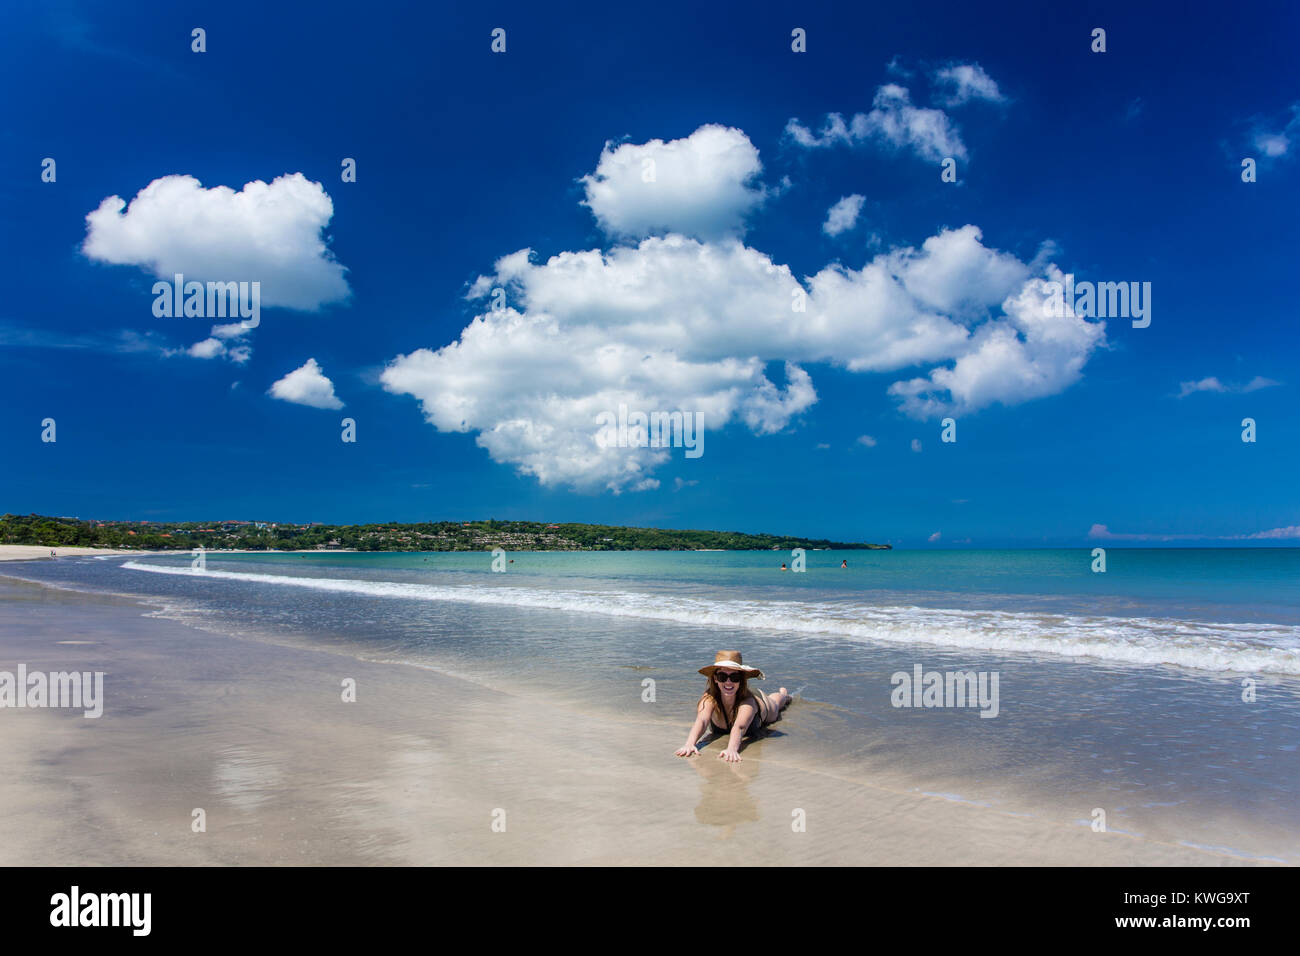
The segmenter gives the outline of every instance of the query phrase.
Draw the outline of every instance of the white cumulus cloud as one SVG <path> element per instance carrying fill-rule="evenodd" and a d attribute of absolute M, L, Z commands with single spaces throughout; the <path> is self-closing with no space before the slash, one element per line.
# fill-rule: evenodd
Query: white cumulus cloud
<path fill-rule="evenodd" d="M 312 311 L 349 295 L 343 266 L 334 260 L 321 234 L 333 215 L 332 201 L 321 185 L 297 173 L 278 177 L 269 185 L 261 180 L 248 183 L 238 192 L 222 185 L 207 190 L 191 175 L 167 175 L 146 185 L 128 205 L 120 196 L 110 196 L 86 216 L 87 234 L 81 250 L 88 258 L 105 263 L 137 266 L 168 282 L 179 272 L 188 281 L 260 281 L 261 305 Z"/>
<path fill-rule="evenodd" d="M 289 402 L 322 409 L 339 409 L 345 406 L 335 395 L 333 383 L 326 377 L 314 358 L 309 358 L 304 365 L 287 374 L 272 385 L 268 392 L 274 397 Z"/>
<path fill-rule="evenodd" d="M 1048 297 L 1045 280 L 1036 278 L 1028 280 L 1017 294 L 1003 302 L 1003 316 L 978 327 L 955 364 L 934 369 L 928 376 L 897 382 L 888 391 L 900 401 L 904 411 L 919 418 L 966 412 L 998 403 L 1008 406 L 1058 393 L 1079 380 L 1082 369 L 1092 352 L 1105 341 L 1105 322 L 1091 322 L 1066 309 L 1063 316 L 1050 315 L 1042 306 Z M 1049 267 L 1049 279 L 1063 283 L 1064 277 L 1056 267 Z"/>
<path fill-rule="evenodd" d="M 417 398 L 427 421 L 440 431 L 471 433 L 490 456 L 547 485 L 620 492 L 651 486 L 652 474 L 667 461 L 685 455 L 682 447 L 624 447 L 598 442 L 600 417 L 628 411 L 697 414 L 706 436 L 733 424 L 763 436 L 787 429 L 818 400 L 810 365 L 827 364 L 862 373 L 897 373 L 920 366 L 927 375 L 897 382 L 892 392 L 905 412 L 923 418 L 953 409 L 969 411 L 997 402 L 1011 404 L 1063 389 L 1075 380 L 1092 350 L 1104 341 L 1103 326 L 1079 318 L 1042 318 L 1041 280 L 1060 272 L 986 246 L 978 226 L 942 230 L 916 247 L 902 246 L 880 252 L 856 269 L 835 262 L 804 278 L 733 236 L 709 240 L 672 233 L 602 250 L 564 251 L 543 260 L 526 248 L 504 256 L 468 290 L 477 312 L 453 342 L 397 355 L 379 378 L 388 391 Z M 505 289 L 504 305 L 490 292 Z"/>
<path fill-rule="evenodd" d="M 581 179 L 587 195 L 583 203 L 591 209 L 603 231 L 609 236 L 640 238 L 660 232 L 675 232 L 704 239 L 743 234 L 745 219 L 768 195 L 764 187 L 754 182 L 762 170 L 758 152 L 743 131 L 714 124 L 702 126 L 686 138 L 668 141 L 655 139 L 643 144 L 605 144 L 595 171 Z"/>

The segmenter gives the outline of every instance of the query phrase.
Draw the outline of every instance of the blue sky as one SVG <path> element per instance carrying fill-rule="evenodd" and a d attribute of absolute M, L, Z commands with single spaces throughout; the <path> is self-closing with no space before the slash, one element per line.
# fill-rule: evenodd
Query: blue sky
<path fill-rule="evenodd" d="M 1291 4 L 1248 4 L 1232 12 L 1093 3 L 1068 12 L 1029 3 L 867 9 L 859 4 L 758 4 L 745 8 L 573 6 L 561 16 L 529 4 L 352 6 L 14 3 L 0 17 L 0 74 L 7 89 L 0 188 L 8 294 L 0 311 L 0 510 L 109 518 L 370 521 L 489 517 L 785 532 L 919 547 L 1087 544 L 1295 544 L 1300 535 L 1294 281 L 1300 190 L 1300 78 L 1292 48 L 1300 15 Z M 1079 281 L 1150 282 L 1150 326 L 1087 314 L 1039 322 L 1027 302 L 1066 272 Z M 189 280 L 260 282 L 260 324 L 247 331 L 219 318 L 154 316 L 154 281 L 177 270 Z M 593 411 L 701 411 L 705 454 L 688 460 L 682 448 L 596 448 Z M 840 232 L 826 229 L 831 208 L 845 200 Z M 355 419 L 357 442 L 340 441 L 342 418 Z M 1256 182 L 1242 182 L 1242 158 L 1256 159 Z M 956 442 L 940 441 L 944 417 L 956 420 Z M 791 51 L 793 28 L 806 30 L 806 53 Z M 356 182 L 341 181 L 343 158 L 356 159 Z M 1095 27 L 1106 29 L 1106 52 L 1091 52 Z M 191 51 L 194 27 L 206 30 L 206 52 Z M 495 27 L 506 29 L 505 53 L 490 50 Z M 1240 440 L 1245 417 L 1256 420 L 1257 441 Z M 56 420 L 56 442 L 40 441 L 45 418 Z M 957 182 L 940 178 L 951 155 Z"/>

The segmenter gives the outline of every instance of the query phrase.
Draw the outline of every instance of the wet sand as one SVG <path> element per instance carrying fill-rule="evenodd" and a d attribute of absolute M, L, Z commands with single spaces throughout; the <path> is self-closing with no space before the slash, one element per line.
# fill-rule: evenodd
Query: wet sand
<path fill-rule="evenodd" d="M 739 765 L 717 760 L 723 741 L 709 741 L 694 759 L 675 758 L 689 722 L 645 709 L 615 719 L 583 712 L 580 704 L 521 696 L 422 668 L 215 634 L 154 616 L 134 599 L 85 594 L 0 578 L 0 669 L 104 671 L 104 716 L 86 720 L 78 710 L 0 709 L 0 753 L 7 771 L 0 780 L 0 865 L 554 864 L 1231 865 L 1249 860 L 1117 833 L 1103 833 L 918 793 L 898 785 L 819 766 L 802 744 L 816 727 L 815 710 L 794 704 L 772 736 L 746 746 Z M 356 702 L 341 700 L 346 678 L 356 680 Z M 192 829 L 196 808 L 206 815 L 206 832 Z"/>

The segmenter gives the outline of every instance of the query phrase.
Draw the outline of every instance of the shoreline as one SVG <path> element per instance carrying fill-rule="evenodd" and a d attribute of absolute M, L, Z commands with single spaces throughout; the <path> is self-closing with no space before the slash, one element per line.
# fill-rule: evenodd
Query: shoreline
<path fill-rule="evenodd" d="M 64 557 L 116 556 L 133 557 L 173 555 L 188 556 L 193 552 L 187 549 L 161 550 L 133 550 L 64 546 L 51 547 L 40 545 L 0 545 L 0 561 L 51 560 Z M 318 549 L 290 550 L 204 549 L 209 554 L 233 554 L 237 553 L 260 554 L 307 554 L 364 553 L 351 549 Z M 369 553 L 386 553 L 382 552 L 364 552 Z"/>
<path fill-rule="evenodd" d="M 0 545 L 0 561 L 52 560 L 57 557 L 96 556 L 142 556 L 159 552 L 66 546 L 16 545 Z"/>
<path fill-rule="evenodd" d="M 207 631 L 147 614 L 145 600 L 54 589 L 7 578 L 0 587 L 0 670 L 24 662 L 31 668 L 105 671 L 105 715 L 92 721 L 66 710 L 0 710 L 0 747 L 11 771 L 0 784 L 0 812 L 18 837 L 0 848 L 0 864 L 274 865 L 573 864 L 751 864 L 758 844 L 765 864 L 1016 865 L 1266 865 L 1271 862 L 1035 818 L 904 788 L 890 782 L 846 776 L 790 746 L 817 745 L 815 708 L 795 702 L 773 737 L 746 746 L 741 764 L 721 763 L 716 738 L 689 760 L 672 757 L 683 729 L 676 717 L 642 709 L 597 717 L 571 702 L 513 693 L 422 666 L 364 660 L 340 649 L 295 647 Z M 356 703 L 343 703 L 339 686 L 347 677 L 356 681 Z M 195 808 L 206 814 L 206 833 L 190 830 Z M 806 814 L 806 830 L 791 829 L 794 812 Z"/>

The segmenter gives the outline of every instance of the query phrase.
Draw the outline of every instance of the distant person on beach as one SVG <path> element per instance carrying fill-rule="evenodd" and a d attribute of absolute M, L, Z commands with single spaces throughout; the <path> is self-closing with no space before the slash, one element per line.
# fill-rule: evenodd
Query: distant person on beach
<path fill-rule="evenodd" d="M 766 678 L 760 669 L 744 665 L 740 651 L 726 650 L 717 652 L 714 664 L 699 669 L 708 679 L 706 689 L 697 704 L 697 715 L 684 746 L 675 752 L 676 756 L 687 757 L 699 754 L 696 745 L 706 729 L 717 735 L 729 734 L 726 748 L 717 756 L 728 762 L 740 761 L 739 748 L 742 738 L 759 734 L 763 727 L 779 721 L 783 711 L 793 699 L 784 686 L 770 696 L 759 689 L 750 690 L 747 685 L 748 679 L 762 680 Z"/>

